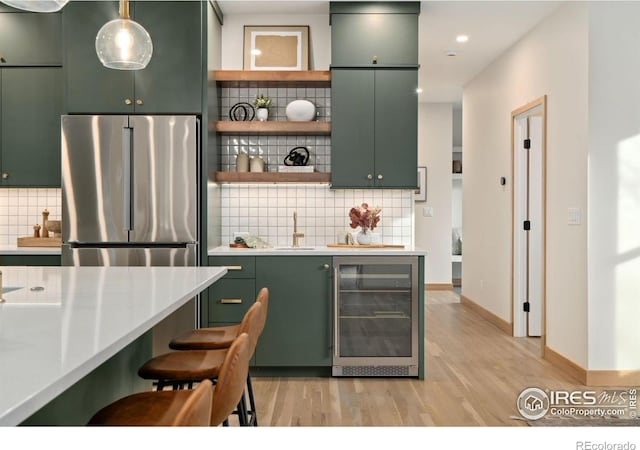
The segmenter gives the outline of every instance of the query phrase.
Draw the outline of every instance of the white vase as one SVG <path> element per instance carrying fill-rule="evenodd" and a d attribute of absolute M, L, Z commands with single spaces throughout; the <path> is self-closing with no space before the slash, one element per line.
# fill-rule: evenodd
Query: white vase
<path fill-rule="evenodd" d="M 359 232 L 358 233 L 356 237 L 358 244 L 363 245 L 367 245 L 371 244 L 372 239 L 371 237 L 371 233 L 367 228 L 363 229 Z"/>
<path fill-rule="evenodd" d="M 258 108 L 256 111 L 256 116 L 259 121 L 266 121 L 268 118 L 268 114 L 269 110 L 266 108 Z"/>

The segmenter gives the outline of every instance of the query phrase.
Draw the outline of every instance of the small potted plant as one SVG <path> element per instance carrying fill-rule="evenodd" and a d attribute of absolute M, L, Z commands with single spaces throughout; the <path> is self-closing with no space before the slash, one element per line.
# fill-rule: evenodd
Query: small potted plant
<path fill-rule="evenodd" d="M 268 97 L 265 97 L 262 93 L 255 98 L 254 105 L 256 109 L 256 116 L 259 121 L 266 121 L 268 117 L 269 108 L 271 104 L 272 99 Z"/>

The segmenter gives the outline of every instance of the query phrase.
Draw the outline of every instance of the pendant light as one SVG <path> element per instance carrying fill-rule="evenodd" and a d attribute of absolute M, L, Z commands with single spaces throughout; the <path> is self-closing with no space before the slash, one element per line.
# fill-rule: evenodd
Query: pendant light
<path fill-rule="evenodd" d="M 59 11 L 61 9 L 67 4 L 69 0 L 2 0 L 1 2 L 18 9 L 34 12 L 46 13 Z"/>
<path fill-rule="evenodd" d="M 107 22 L 99 31 L 96 37 L 96 52 L 103 65 L 108 68 L 122 70 L 137 70 L 144 69 L 150 61 L 153 51 L 153 46 L 150 35 L 140 24 L 130 19 L 129 8 L 129 0 L 120 0 L 120 18 Z"/>

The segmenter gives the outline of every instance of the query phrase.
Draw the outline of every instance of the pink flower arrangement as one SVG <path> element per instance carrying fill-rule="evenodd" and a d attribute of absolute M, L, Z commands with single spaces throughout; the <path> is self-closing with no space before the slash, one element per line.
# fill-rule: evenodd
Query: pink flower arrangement
<path fill-rule="evenodd" d="M 351 219 L 350 227 L 354 229 L 360 226 L 363 230 L 363 231 L 367 229 L 374 230 L 380 220 L 381 208 L 370 208 L 367 203 L 362 203 L 361 206 L 351 208 L 349 215 L 350 221 Z"/>

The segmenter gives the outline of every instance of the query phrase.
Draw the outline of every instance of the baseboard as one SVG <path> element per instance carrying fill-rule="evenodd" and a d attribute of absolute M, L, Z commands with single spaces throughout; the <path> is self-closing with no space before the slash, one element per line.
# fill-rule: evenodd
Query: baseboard
<path fill-rule="evenodd" d="M 636 386 L 640 385 L 640 370 L 589 370 L 587 373 L 587 380 L 586 384 L 589 386 L 612 386 L 623 387 Z"/>
<path fill-rule="evenodd" d="M 581 384 L 588 385 L 587 380 L 587 370 L 568 358 L 553 350 L 546 345 L 544 348 L 543 358 L 561 370 L 577 379 Z"/>
<path fill-rule="evenodd" d="M 511 323 L 501 318 L 478 304 L 467 297 L 461 294 L 460 299 L 462 304 L 468 307 L 473 310 L 486 320 L 496 326 L 507 334 L 513 337 L 513 328 Z"/>
<path fill-rule="evenodd" d="M 430 290 L 434 291 L 439 290 L 453 290 L 453 285 L 450 283 L 426 283 L 425 286 L 425 290 Z"/>
<path fill-rule="evenodd" d="M 460 287 L 462 283 L 462 279 L 460 278 L 453 278 L 452 281 L 452 285 L 455 287 Z"/>

